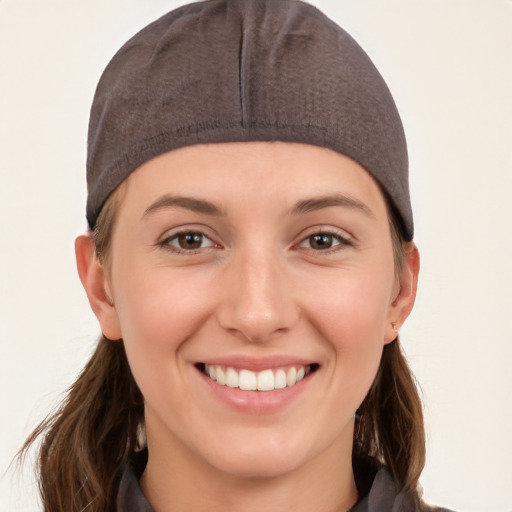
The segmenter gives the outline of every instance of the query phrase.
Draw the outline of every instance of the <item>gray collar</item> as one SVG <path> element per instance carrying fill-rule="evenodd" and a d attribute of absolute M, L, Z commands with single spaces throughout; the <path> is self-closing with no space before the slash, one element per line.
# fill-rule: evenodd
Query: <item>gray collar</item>
<path fill-rule="evenodd" d="M 354 466 L 361 498 L 358 502 L 349 512 L 420 512 L 420 509 L 409 496 L 403 493 L 396 493 L 394 481 L 386 468 L 375 469 L 375 465 L 364 462 L 353 465 Z M 139 484 L 139 479 L 145 468 L 147 461 L 147 450 L 134 454 L 130 461 L 123 466 L 117 499 L 117 512 L 155 512 L 144 496 Z M 430 512 L 450 512 L 445 509 L 431 508 Z M 369 483 L 367 478 L 357 478 L 357 473 L 361 474 L 364 470 L 364 476 L 370 476 Z M 364 484 L 365 479 L 370 485 Z"/>

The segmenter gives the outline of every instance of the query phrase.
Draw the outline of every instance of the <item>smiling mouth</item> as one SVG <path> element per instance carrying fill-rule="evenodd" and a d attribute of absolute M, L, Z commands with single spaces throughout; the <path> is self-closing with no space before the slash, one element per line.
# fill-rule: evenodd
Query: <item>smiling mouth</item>
<path fill-rule="evenodd" d="M 270 391 L 292 387 L 318 369 L 319 365 L 315 363 L 308 365 L 288 366 L 290 367 L 275 369 L 267 369 L 257 372 L 252 371 L 247 369 L 216 365 L 210 365 L 203 363 L 197 363 L 196 368 L 209 378 L 215 381 L 220 385 L 224 385 L 229 387 L 247 391 Z"/>

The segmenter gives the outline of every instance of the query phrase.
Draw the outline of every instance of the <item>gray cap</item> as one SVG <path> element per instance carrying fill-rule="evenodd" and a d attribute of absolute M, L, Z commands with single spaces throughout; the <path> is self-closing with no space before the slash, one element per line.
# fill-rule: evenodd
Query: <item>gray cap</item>
<path fill-rule="evenodd" d="M 208 0 L 187 5 L 170 12 L 143 29 L 127 42 L 112 59 L 99 81 L 92 107 L 89 127 L 87 173 L 88 189 L 87 216 L 90 227 L 94 227 L 100 210 L 110 194 L 137 167 L 156 156 L 181 147 L 195 144 L 244 141 L 277 141 L 307 143 L 332 149 L 357 161 L 377 180 L 399 215 L 405 239 L 413 238 L 413 221 L 409 195 L 407 146 L 402 124 L 393 99 L 383 79 L 367 55 L 348 34 L 313 6 L 296 0 Z"/>

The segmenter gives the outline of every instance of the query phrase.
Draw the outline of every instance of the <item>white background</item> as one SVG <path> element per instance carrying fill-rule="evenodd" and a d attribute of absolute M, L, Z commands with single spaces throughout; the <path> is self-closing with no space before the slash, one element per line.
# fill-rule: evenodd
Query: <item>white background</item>
<path fill-rule="evenodd" d="M 313 2 L 349 31 L 371 56 L 389 84 L 403 118 L 409 144 L 411 167 L 411 190 L 416 222 L 416 239 L 422 254 L 422 270 L 417 305 L 401 336 L 424 391 L 428 434 L 428 460 L 422 481 L 428 500 L 465 512 L 511 512 L 512 326 L 512 2 L 501 0 L 320 0 Z M 26 435 L 62 396 L 84 363 L 99 332 L 76 275 L 73 250 L 74 237 L 85 230 L 85 148 L 88 111 L 98 77 L 111 56 L 124 41 L 144 25 L 182 2 L 164 0 L 0 0 L 0 408 L 2 412 L 0 444 L 0 511 L 37 511 L 35 484 L 30 471 L 18 473 L 7 467 Z"/>

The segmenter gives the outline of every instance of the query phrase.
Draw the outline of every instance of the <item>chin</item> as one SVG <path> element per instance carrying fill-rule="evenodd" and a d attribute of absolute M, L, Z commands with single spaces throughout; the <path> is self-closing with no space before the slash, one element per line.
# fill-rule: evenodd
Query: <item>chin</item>
<path fill-rule="evenodd" d="M 209 462 L 213 462 L 217 470 L 236 478 L 255 479 L 275 478 L 281 476 L 291 473 L 300 467 L 303 462 L 300 457 L 295 454 L 289 454 L 282 449 L 278 450 L 262 450 L 261 447 L 253 452 L 244 450 L 244 453 L 234 452 L 229 456 Z"/>
<path fill-rule="evenodd" d="M 305 432 L 295 431 L 293 436 L 288 432 L 272 432 L 273 429 L 257 428 L 238 436 L 233 432 L 219 443 L 212 443 L 209 449 L 203 451 L 203 457 L 212 468 L 230 476 L 250 479 L 273 478 L 292 473 L 312 460 L 324 450 L 325 446 L 319 446 L 317 441 Z"/>

